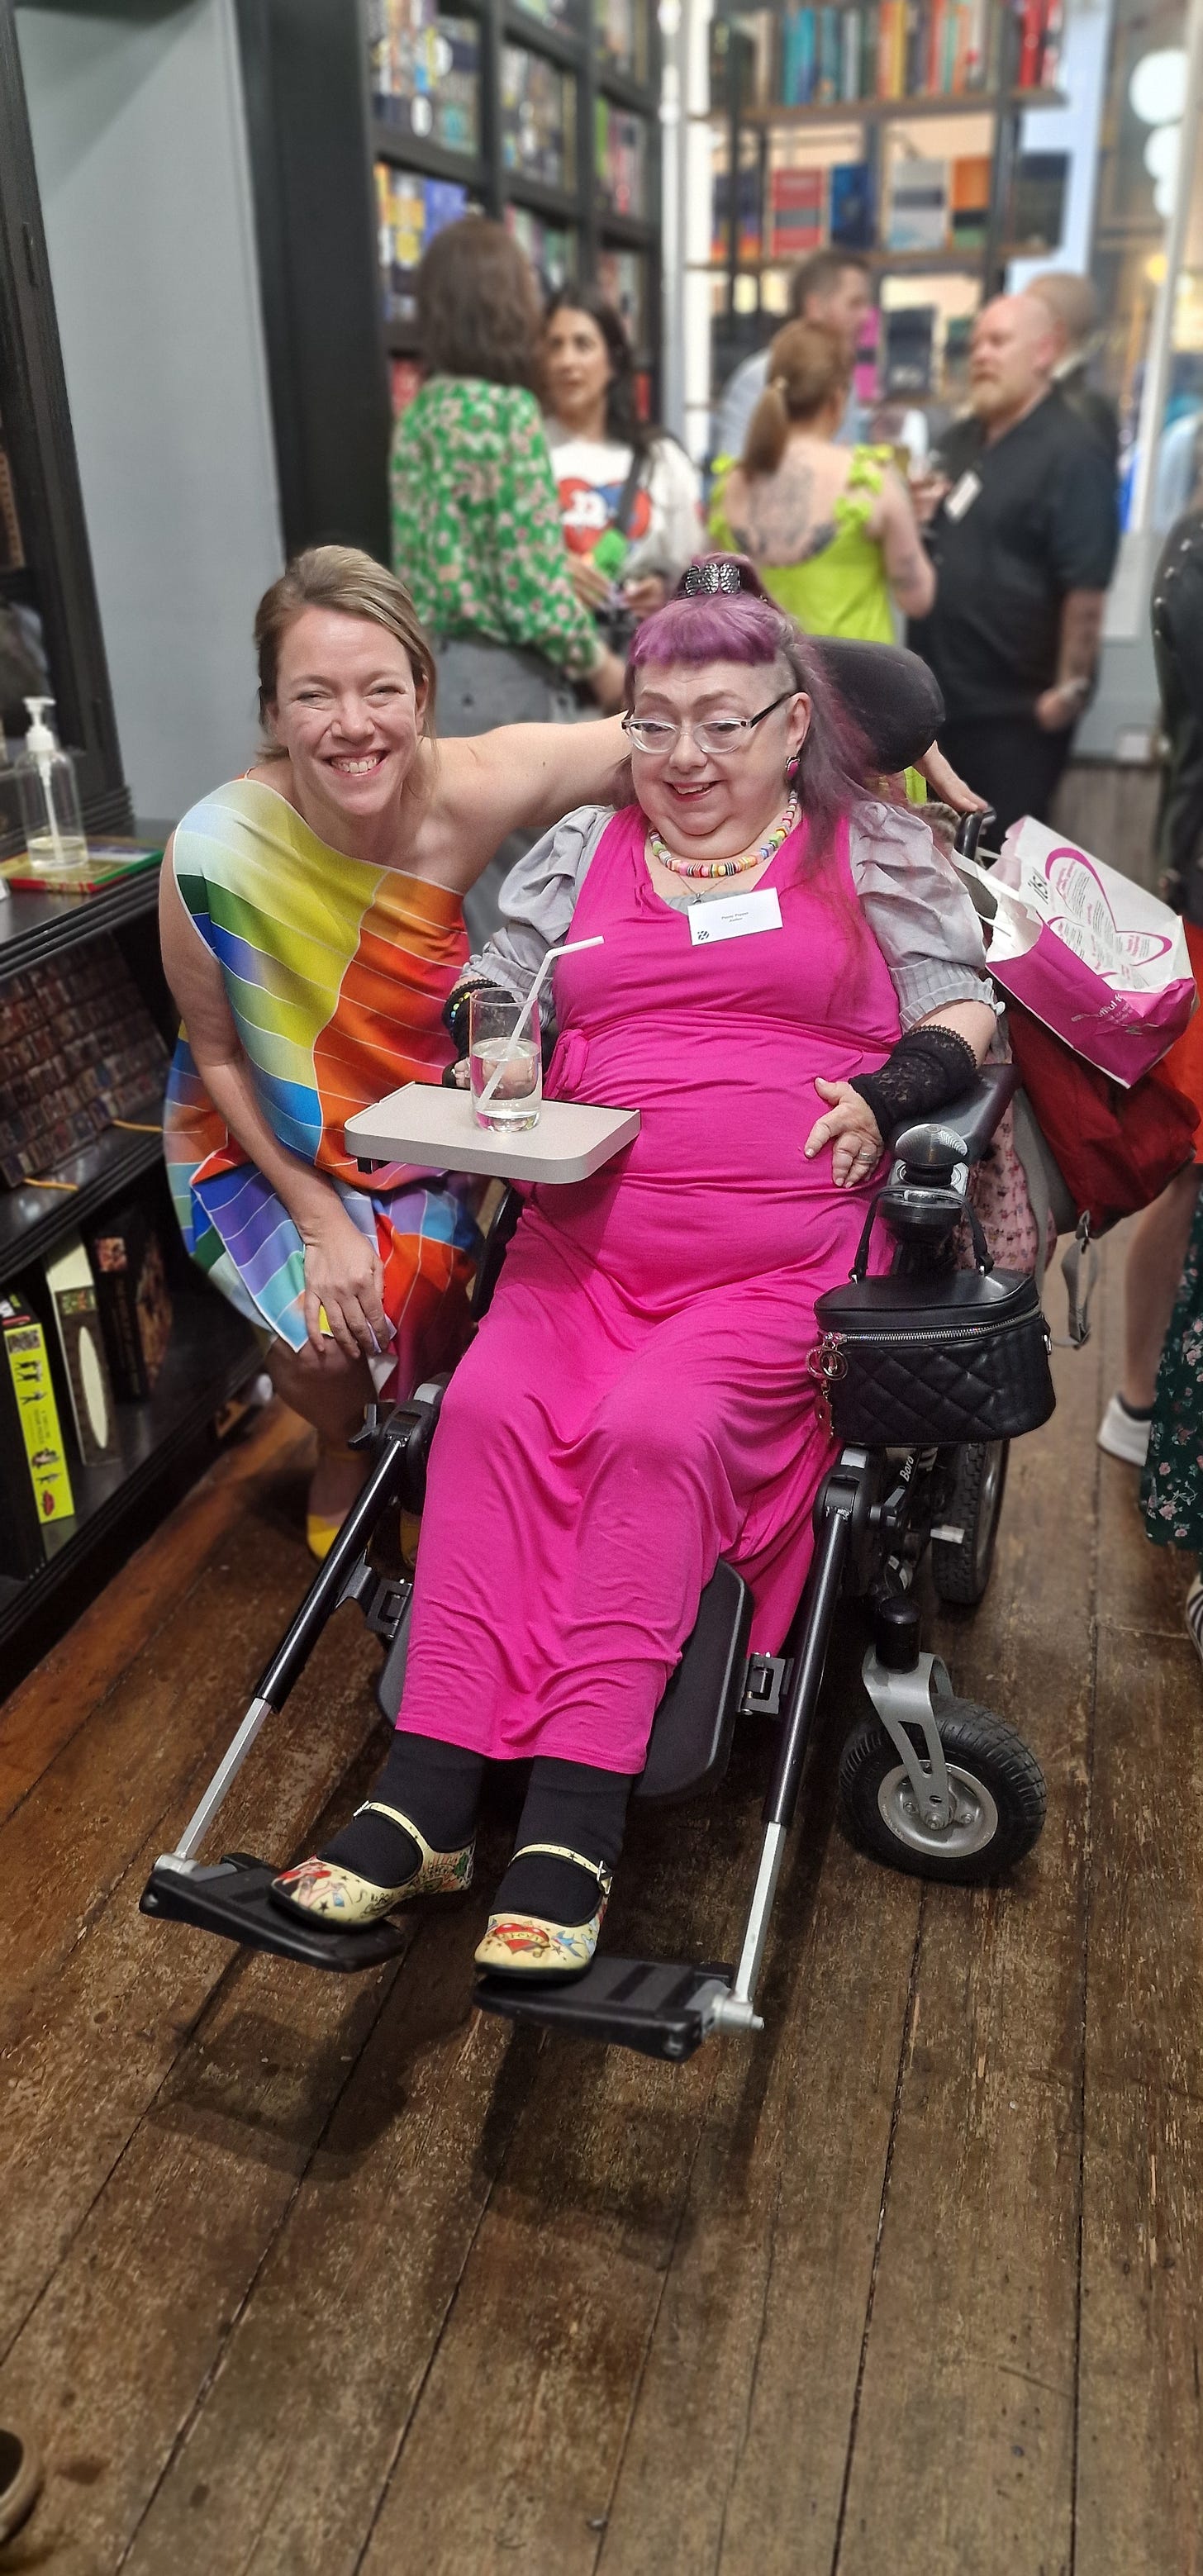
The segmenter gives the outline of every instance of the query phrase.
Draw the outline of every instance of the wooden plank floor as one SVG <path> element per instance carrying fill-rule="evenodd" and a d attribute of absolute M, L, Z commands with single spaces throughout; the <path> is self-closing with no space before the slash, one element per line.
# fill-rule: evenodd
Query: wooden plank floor
<path fill-rule="evenodd" d="M 1092 1348 L 1056 1355 L 1061 1405 L 1048 1431 L 1016 1447 L 994 1582 L 982 1612 L 938 1627 L 959 1687 L 1020 1723 L 1048 1773 L 1050 1821 L 1038 1850 L 1005 1891 L 933 1891 L 860 1860 L 832 1824 L 833 1688 L 774 1925 L 761 2040 L 710 2047 L 680 2070 L 522 2032 L 468 2012 L 471 1947 L 509 1822 L 501 1804 L 486 1830 L 481 1904 L 416 1929 L 401 1961 L 355 1980 L 317 1977 L 139 1918 L 147 1864 L 179 1829 L 307 1575 L 299 1534 L 304 1446 L 291 1416 L 267 1415 L 0 1712 L 0 2208 L 0 2414 L 37 2428 L 50 2470 L 37 2515 L 0 2564 L 70 2576 L 497 2576 L 1160 2576 L 1203 2576 L 1203 2252 L 1203 1680 L 1180 1623 L 1185 1567 L 1143 1541 L 1132 1473 L 1098 1455 L 1092 1435 L 1116 1359 L 1118 1258 L 1112 1249 Z M 224 1841 L 289 1854 L 356 1801 L 382 1750 L 370 1687 L 378 1650 L 346 1611 L 231 1797 Z M 722 1800 L 635 1824 L 612 1920 L 614 1946 L 730 1956 L 756 1842 L 764 1744 L 746 1741 Z"/>

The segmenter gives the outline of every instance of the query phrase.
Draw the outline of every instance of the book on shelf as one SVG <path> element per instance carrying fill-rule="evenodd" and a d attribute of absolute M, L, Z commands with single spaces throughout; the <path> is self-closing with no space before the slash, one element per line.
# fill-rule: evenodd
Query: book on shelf
<path fill-rule="evenodd" d="M 961 156 L 952 161 L 949 185 L 949 233 L 953 249 L 971 251 L 984 247 L 987 237 L 992 163 L 989 156 Z"/>
<path fill-rule="evenodd" d="M 775 42 L 769 50 L 758 35 L 755 104 L 767 107 L 829 107 L 845 103 L 967 96 L 997 86 L 1001 75 L 1001 48 L 1009 11 L 1003 0 L 865 0 L 865 6 L 791 6 L 775 21 Z M 1046 86 L 1055 78 L 1062 0 L 1019 0 L 1025 87 Z M 762 98 L 760 88 L 766 60 L 771 88 Z M 740 17 L 740 29 L 753 27 L 753 19 Z M 715 105 L 729 103 L 716 87 Z M 758 12 L 757 28 L 768 13 Z"/>
<path fill-rule="evenodd" d="M 0 1181 L 15 1190 L 91 1146 L 114 1119 L 145 1119 L 147 1102 L 160 1100 L 167 1066 L 166 1043 L 111 936 L 103 935 L 8 977 L 0 990 Z"/>
<path fill-rule="evenodd" d="M 871 166 L 867 161 L 833 164 L 829 176 L 829 239 L 832 247 L 862 252 L 872 247 L 874 238 L 874 211 Z"/>
<path fill-rule="evenodd" d="M 550 187 L 568 188 L 574 185 L 576 93 L 575 79 L 541 54 L 508 42 L 502 49 L 501 106 L 501 157 L 503 168 L 520 173 Z"/>
<path fill-rule="evenodd" d="M 163 855 L 162 847 L 111 837 L 102 841 L 89 841 L 85 857 L 76 864 L 56 871 L 53 876 L 31 871 L 24 853 L 0 864 L 0 874 L 13 890 L 60 894 L 86 894 L 99 892 L 125 877 L 158 865 Z"/>
<path fill-rule="evenodd" d="M 887 248 L 894 251 L 942 251 L 946 245 L 948 224 L 948 165 L 942 160 L 916 156 L 898 156 L 891 171 L 887 226 Z"/>
<path fill-rule="evenodd" d="M 160 1231 L 149 1210 L 137 1199 L 108 1215 L 90 1234 L 88 1243 L 108 1361 L 116 1394 L 125 1401 L 145 1401 L 153 1392 L 165 1358 L 171 1330 L 172 1308 Z"/>
<path fill-rule="evenodd" d="M 6 1293 L 0 1300 L 0 1572 L 21 1580 L 38 1572 L 47 1557 L 43 1533 L 74 1518 L 76 1509 L 43 1326 L 19 1297 Z"/>
<path fill-rule="evenodd" d="M 118 1455 L 115 1408 L 99 1316 L 97 1290 L 82 1238 L 76 1235 L 45 1268 L 46 1288 L 51 1301 L 80 1457 L 85 1465 L 111 1463 Z"/>
<path fill-rule="evenodd" d="M 933 306 L 909 306 L 889 309 L 883 316 L 884 327 L 881 372 L 881 392 L 884 397 L 925 395 L 932 390 L 936 311 Z"/>
<path fill-rule="evenodd" d="M 464 184 L 416 176 L 380 161 L 375 164 L 379 249 L 384 319 L 408 324 L 417 320 L 412 276 L 426 248 L 441 229 L 475 208 Z"/>
<path fill-rule="evenodd" d="M 1009 235 L 1016 251 L 1029 255 L 1053 252 L 1059 248 L 1063 234 L 1065 201 L 1069 172 L 1069 155 L 1062 153 L 1021 153 L 1016 164 Z"/>
<path fill-rule="evenodd" d="M 823 244 L 827 172 L 819 167 L 787 167 L 771 171 L 769 185 L 769 258 L 789 261 L 800 259 Z"/>
<path fill-rule="evenodd" d="M 1016 81 L 1021 91 L 1055 86 L 1059 69 L 1062 17 L 1061 0 L 1021 0 L 1019 57 Z"/>

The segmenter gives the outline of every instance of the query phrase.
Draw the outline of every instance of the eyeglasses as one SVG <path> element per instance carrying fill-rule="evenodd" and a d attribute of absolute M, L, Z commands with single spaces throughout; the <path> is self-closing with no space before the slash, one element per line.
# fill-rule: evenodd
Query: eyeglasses
<path fill-rule="evenodd" d="M 686 719 L 678 723 L 652 718 L 622 717 L 623 728 L 633 747 L 649 756 L 666 756 L 676 745 L 683 733 L 688 733 L 701 755 L 720 758 L 744 748 L 754 730 L 767 716 L 799 694 L 795 687 L 783 692 L 766 707 L 751 717 L 715 717 L 693 723 Z"/>

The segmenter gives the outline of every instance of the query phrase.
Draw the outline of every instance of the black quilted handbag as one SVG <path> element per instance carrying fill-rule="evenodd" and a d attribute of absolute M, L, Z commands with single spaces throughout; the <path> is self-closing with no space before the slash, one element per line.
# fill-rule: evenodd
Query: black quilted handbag
<path fill-rule="evenodd" d="M 836 1438 L 867 1447 L 918 1447 L 1008 1439 L 1038 1428 L 1053 1412 L 1055 1400 L 1049 1364 L 1050 1336 L 1032 1277 L 994 1271 L 974 1210 L 967 1209 L 979 1267 L 973 1271 L 866 1277 L 865 1266 L 877 1202 L 873 1202 L 849 1282 L 815 1301 L 820 1338 L 807 1364 L 825 1392 Z"/>

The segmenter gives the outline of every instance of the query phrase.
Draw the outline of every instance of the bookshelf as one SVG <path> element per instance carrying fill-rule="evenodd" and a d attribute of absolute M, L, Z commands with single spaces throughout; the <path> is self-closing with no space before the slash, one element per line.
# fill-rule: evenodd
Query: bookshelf
<path fill-rule="evenodd" d="M 406 399 L 416 347 L 415 272 L 424 247 L 441 225 L 473 207 L 507 223 L 550 287 L 596 278 L 625 316 L 641 371 L 654 376 L 659 336 L 659 36 L 654 0 L 543 0 L 529 8 L 508 0 L 461 0 L 450 10 L 431 0 L 367 0 L 367 51 L 374 181 L 380 234 L 382 322 L 393 371 L 394 408 Z"/>
<path fill-rule="evenodd" d="M 1021 118 L 1031 109 L 1066 104 L 1057 88 L 1059 11 L 1052 0 L 881 0 L 874 6 L 842 5 L 726 13 L 712 27 L 709 109 L 692 120 L 709 127 L 714 175 L 710 253 L 689 264 L 711 287 L 712 391 L 787 318 L 790 272 L 818 248 L 843 248 L 871 268 L 879 307 L 863 349 L 857 389 L 911 405 L 950 397 L 973 310 L 1002 284 L 1009 256 Z M 928 317 L 895 323 L 894 314 Z"/>
<path fill-rule="evenodd" d="M 597 278 L 628 316 L 644 371 L 654 377 L 659 335 L 659 35 L 654 0 L 430 0 L 235 0 L 283 531 L 288 552 L 333 537 L 389 559 L 388 456 L 394 412 L 417 386 L 414 271 L 433 230 L 472 206 L 507 223 L 550 283 Z"/>

